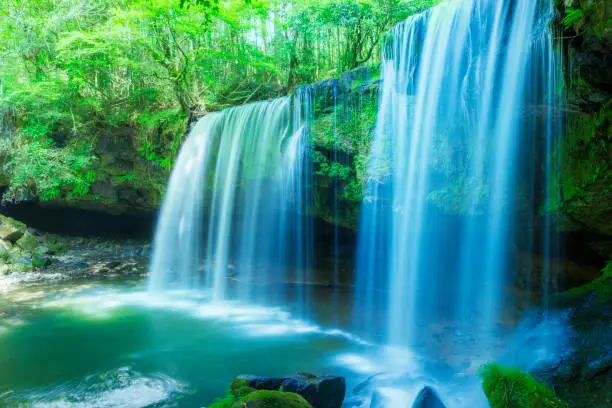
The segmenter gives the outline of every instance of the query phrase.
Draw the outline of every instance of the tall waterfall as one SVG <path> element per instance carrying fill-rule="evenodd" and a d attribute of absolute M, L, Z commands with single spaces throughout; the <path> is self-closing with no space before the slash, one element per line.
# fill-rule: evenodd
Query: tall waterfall
<path fill-rule="evenodd" d="M 479 348 L 499 330 L 504 312 L 510 312 L 506 286 L 514 266 L 514 252 L 519 245 L 536 246 L 548 254 L 550 226 L 546 220 L 543 227 L 522 214 L 537 212 L 537 207 L 546 205 L 552 140 L 559 131 L 558 109 L 559 65 L 549 24 L 553 15 L 552 0 L 448 0 L 422 14 L 410 18 L 395 28 L 384 50 L 382 69 L 383 80 L 375 140 L 369 165 L 367 200 L 363 204 L 358 258 L 357 299 L 366 308 L 357 319 L 358 326 L 367 332 L 374 330 L 377 321 L 384 320 L 386 343 L 396 346 L 412 346 L 420 343 L 427 326 L 435 322 L 444 322 L 457 331 L 468 331 L 474 335 Z M 388 297 L 384 298 L 373 289 L 382 287 Z"/>
<path fill-rule="evenodd" d="M 196 124 L 181 149 L 172 173 L 156 231 L 149 284 L 150 290 L 185 289 L 201 289 L 209 291 L 213 302 L 234 299 L 262 303 L 285 302 L 289 294 L 284 287 L 288 281 L 305 282 L 306 269 L 309 265 L 312 233 L 304 216 L 307 204 L 305 174 L 308 170 L 307 145 L 301 96 L 296 98 L 293 116 L 291 98 L 249 104 L 206 115 Z"/>

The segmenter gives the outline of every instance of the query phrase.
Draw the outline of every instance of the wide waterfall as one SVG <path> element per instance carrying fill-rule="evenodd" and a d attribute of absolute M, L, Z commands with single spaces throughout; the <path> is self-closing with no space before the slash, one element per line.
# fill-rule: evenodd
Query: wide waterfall
<path fill-rule="evenodd" d="M 504 319 L 512 316 L 507 287 L 518 247 L 531 246 L 547 256 L 552 244 L 548 223 L 525 215 L 547 204 L 552 139 L 560 130 L 558 117 L 559 63 L 549 25 L 553 14 L 552 0 L 449 0 L 396 26 L 384 47 L 382 71 L 383 80 L 377 122 L 376 136 L 370 159 L 366 199 L 363 204 L 358 259 L 357 300 L 365 309 L 356 318 L 356 326 L 367 333 L 376 332 L 376 326 L 382 319 L 387 344 L 412 347 L 422 343 L 428 326 L 443 323 L 454 333 L 468 333 L 483 358 L 490 358 L 486 347 L 492 337 L 502 329 Z"/>
<path fill-rule="evenodd" d="M 309 204 L 308 179 L 310 175 L 307 138 L 308 92 L 304 91 L 296 95 L 293 111 L 291 97 L 249 104 L 206 115 L 195 126 L 182 147 L 172 173 L 156 232 L 149 284 L 150 290 L 185 289 L 201 289 L 208 291 L 213 301 L 222 301 L 232 299 L 269 304 L 286 301 L 288 295 L 303 308 L 306 302 L 303 285 L 308 279 L 307 273 L 311 258 L 312 225 L 305 215 Z M 284 288 L 288 282 L 295 282 L 298 293 L 294 295 Z"/>

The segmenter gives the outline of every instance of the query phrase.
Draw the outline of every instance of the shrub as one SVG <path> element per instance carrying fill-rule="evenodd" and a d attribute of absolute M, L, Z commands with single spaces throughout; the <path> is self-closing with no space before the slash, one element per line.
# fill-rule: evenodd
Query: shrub
<path fill-rule="evenodd" d="M 584 11 L 581 9 L 574 9 L 570 8 L 566 10 L 566 15 L 562 21 L 562 23 L 567 31 L 568 28 L 569 29 L 573 26 L 580 20 L 584 17 Z"/>
<path fill-rule="evenodd" d="M 37 196 L 44 200 L 58 199 L 64 195 L 68 198 L 80 198 L 88 194 L 89 186 L 95 179 L 95 175 L 91 167 L 94 157 L 87 146 L 72 146 L 65 148 L 56 148 L 49 139 L 38 141 L 20 137 L 13 145 L 3 152 L 8 159 L 4 166 L 4 170 L 10 175 L 10 184 L 3 198 L 12 201 L 20 201 L 32 196 Z"/>

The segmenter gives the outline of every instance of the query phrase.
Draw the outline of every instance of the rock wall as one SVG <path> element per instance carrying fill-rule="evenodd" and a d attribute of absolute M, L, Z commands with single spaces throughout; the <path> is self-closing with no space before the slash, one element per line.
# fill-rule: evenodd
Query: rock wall
<path fill-rule="evenodd" d="M 565 110 L 567 129 L 558 147 L 557 160 L 559 167 L 555 172 L 558 178 L 558 202 L 553 210 L 559 213 L 558 225 L 561 231 L 567 234 L 572 245 L 572 236 L 604 259 L 612 259 L 612 68 L 612 2 L 589 0 L 564 0 L 557 5 L 562 19 L 561 25 L 565 65 L 565 78 L 568 96 Z"/>
<path fill-rule="evenodd" d="M 312 86 L 314 101 L 314 121 L 312 127 L 312 135 L 314 150 L 313 157 L 315 174 L 314 187 L 314 215 L 324 221 L 354 230 L 357 229 L 361 203 L 367 193 L 365 189 L 366 170 L 376 119 L 380 70 L 378 66 L 360 68 L 344 73 L 340 78 L 317 83 Z"/>

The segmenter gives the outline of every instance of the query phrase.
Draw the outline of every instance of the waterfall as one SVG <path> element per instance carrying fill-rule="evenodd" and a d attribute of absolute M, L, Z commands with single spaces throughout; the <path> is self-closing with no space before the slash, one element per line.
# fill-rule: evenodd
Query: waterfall
<path fill-rule="evenodd" d="M 313 119 L 313 95 L 311 86 L 297 87 L 294 98 L 292 136 L 286 140 L 283 149 L 284 154 L 283 163 L 285 207 L 281 220 L 284 230 L 289 231 L 291 235 L 284 240 L 285 248 L 284 252 L 288 258 L 285 265 L 293 265 L 295 286 L 295 299 L 298 311 L 302 316 L 306 316 L 309 312 L 310 285 L 312 278 L 311 274 L 313 266 L 314 252 L 314 221 L 307 214 L 314 205 L 312 192 L 313 176 L 314 172 L 310 152 L 310 146 L 311 138 L 310 129 Z"/>
<path fill-rule="evenodd" d="M 206 115 L 196 123 L 182 147 L 171 175 L 155 236 L 149 288 L 154 291 L 173 289 L 201 289 L 208 292 L 213 301 L 238 300 L 267 304 L 285 302 L 289 295 L 284 288 L 287 282 L 297 280 L 300 287 L 305 280 L 306 270 L 309 266 L 312 231 L 303 214 L 308 203 L 304 174 L 309 172 L 302 97 L 295 97 L 294 115 L 291 114 L 291 97 L 270 101 L 253 103 Z M 298 299 L 300 306 L 308 300 Z"/>
<path fill-rule="evenodd" d="M 550 0 L 449 0 L 396 26 L 384 47 L 382 69 L 383 78 L 375 139 L 368 168 L 367 193 L 363 204 L 359 242 L 356 297 L 361 308 L 355 327 L 370 333 L 382 319 L 385 341 L 393 346 L 415 346 L 422 344 L 428 325 L 443 321 L 455 330 L 473 334 L 484 356 L 491 338 L 503 329 L 504 314 L 509 314 L 511 302 L 505 287 L 509 285 L 516 246 L 542 247 L 546 257 L 552 242 L 550 225 L 546 219 L 543 227 L 523 214 L 546 204 L 552 144 L 561 124 L 557 117 L 560 62 L 554 48 L 550 24 L 554 12 Z M 382 288 L 386 297 L 371 288 Z M 537 243 L 543 235 L 545 243 Z"/>

